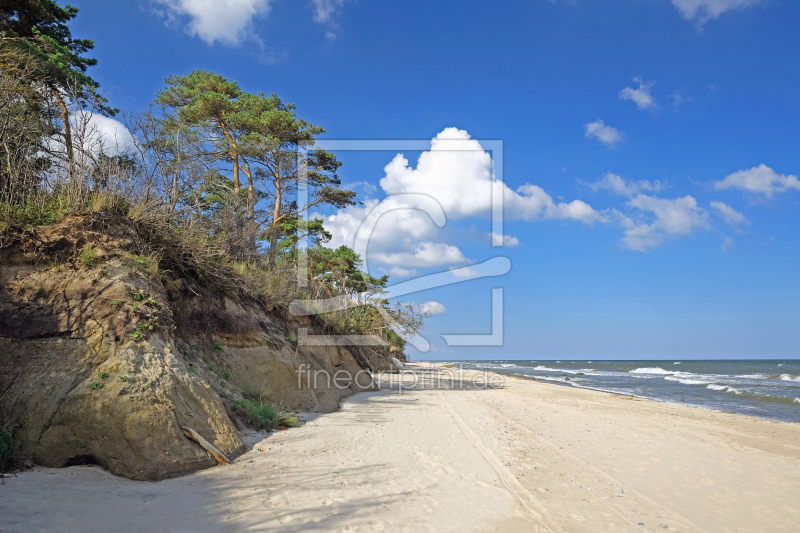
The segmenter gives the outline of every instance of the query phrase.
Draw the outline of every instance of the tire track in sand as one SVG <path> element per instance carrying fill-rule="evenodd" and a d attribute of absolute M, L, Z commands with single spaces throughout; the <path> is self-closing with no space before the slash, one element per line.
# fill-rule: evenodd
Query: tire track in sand
<path fill-rule="evenodd" d="M 560 533 L 564 531 L 556 522 L 542 504 L 521 485 L 514 475 L 505 468 L 492 451 L 485 447 L 478 437 L 460 416 L 456 412 L 446 399 L 441 391 L 437 391 L 439 399 L 465 437 L 493 469 L 500 480 L 518 503 L 539 523 L 535 525 L 537 531 L 556 533 Z"/>
<path fill-rule="evenodd" d="M 530 435 L 541 443 L 551 448 L 558 454 L 568 459 L 576 465 L 591 471 L 597 476 L 611 481 L 619 486 L 626 486 L 627 493 L 653 509 L 659 509 L 671 517 L 673 521 L 698 533 L 709 533 L 706 529 L 702 528 L 679 513 L 667 508 L 636 490 L 616 479 L 608 473 L 583 461 L 577 457 L 565 451 L 530 429 L 483 402 L 480 402 L 482 406 L 493 413 L 496 418 L 502 420 L 509 425 L 513 426 Z M 604 503 L 594 494 L 589 494 L 595 501 L 613 512 L 627 522 L 627 518 L 612 506 Z M 574 482 L 578 486 L 582 485 L 578 482 Z"/>

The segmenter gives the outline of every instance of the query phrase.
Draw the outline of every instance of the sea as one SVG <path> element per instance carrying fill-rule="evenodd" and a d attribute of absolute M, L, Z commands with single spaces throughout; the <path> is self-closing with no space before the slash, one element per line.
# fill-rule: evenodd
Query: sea
<path fill-rule="evenodd" d="M 468 369 L 487 370 L 573 386 L 623 394 L 660 401 L 678 403 L 704 408 L 732 412 L 779 421 L 800 422 L 800 360 L 715 360 L 611 361 L 607 360 L 575 361 L 451 361 Z"/>

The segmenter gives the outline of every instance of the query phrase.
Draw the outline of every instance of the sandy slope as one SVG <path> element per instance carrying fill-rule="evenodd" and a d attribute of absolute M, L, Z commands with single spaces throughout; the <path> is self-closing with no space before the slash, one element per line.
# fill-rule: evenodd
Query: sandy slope
<path fill-rule="evenodd" d="M 253 449 L 232 465 L 158 483 L 136 482 L 113 477 L 98 467 L 74 467 L 62 470 L 34 469 L 0 487 L 0 532 L 107 530 L 136 532 L 345 531 L 766 531 L 800 531 L 800 425 L 768 421 L 683 406 L 636 400 L 621 396 L 508 378 L 504 388 L 493 390 L 438 390 L 368 393 L 351 398 L 335 413 L 310 419 L 301 429 L 246 437 Z"/>

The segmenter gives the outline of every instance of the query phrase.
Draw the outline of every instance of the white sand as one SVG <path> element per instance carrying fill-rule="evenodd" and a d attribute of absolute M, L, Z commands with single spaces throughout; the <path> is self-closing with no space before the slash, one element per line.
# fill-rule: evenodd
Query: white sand
<path fill-rule="evenodd" d="M 231 465 L 160 483 L 136 482 L 114 477 L 97 467 L 75 467 L 57 470 L 36 468 L 0 485 L 0 529 L 1 533 L 47 531 L 205 532 L 310 531 L 488 531 L 517 532 L 540 531 L 800 531 L 800 425 L 783 423 L 511 378 L 503 389 L 362 393 L 345 402 L 339 412 L 312 418 L 300 429 L 249 436 L 254 448 Z"/>

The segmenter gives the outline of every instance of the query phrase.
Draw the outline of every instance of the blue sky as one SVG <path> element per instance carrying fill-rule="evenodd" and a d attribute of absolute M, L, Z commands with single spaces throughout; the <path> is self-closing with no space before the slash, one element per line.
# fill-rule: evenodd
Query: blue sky
<path fill-rule="evenodd" d="M 397 152 L 341 152 L 343 180 L 355 186 L 366 206 L 343 213 L 323 212 L 340 243 L 352 238 L 353 227 L 386 193 L 413 192 L 432 195 L 441 202 L 449 222 L 438 229 L 419 211 L 395 212 L 379 222 L 370 249 L 370 269 L 377 273 L 395 268 L 392 282 L 472 264 L 500 255 L 510 258 L 513 267 L 506 276 L 467 281 L 405 297 L 438 311 L 425 333 L 433 350 L 416 358 L 457 359 L 791 358 L 800 356 L 800 277 L 797 273 L 800 154 L 800 4 L 791 0 L 533 0 L 497 3 L 456 1 L 416 2 L 229 0 L 225 3 L 196 0 L 142 0 L 131 2 L 77 1 L 81 13 L 72 25 L 74 36 L 94 38 L 99 65 L 92 72 L 115 107 L 139 112 L 151 101 L 166 76 L 203 68 L 236 80 L 244 90 L 272 92 L 297 105 L 299 116 L 326 127 L 328 139 L 442 139 L 440 146 L 484 139 L 503 140 L 507 243 L 515 246 L 489 247 L 489 197 L 494 177 L 481 152 L 428 152 L 428 165 L 417 166 L 421 152 L 402 152 L 407 163 L 396 159 Z M 492 287 L 504 287 L 504 347 L 447 347 L 439 334 L 490 333 Z"/>

